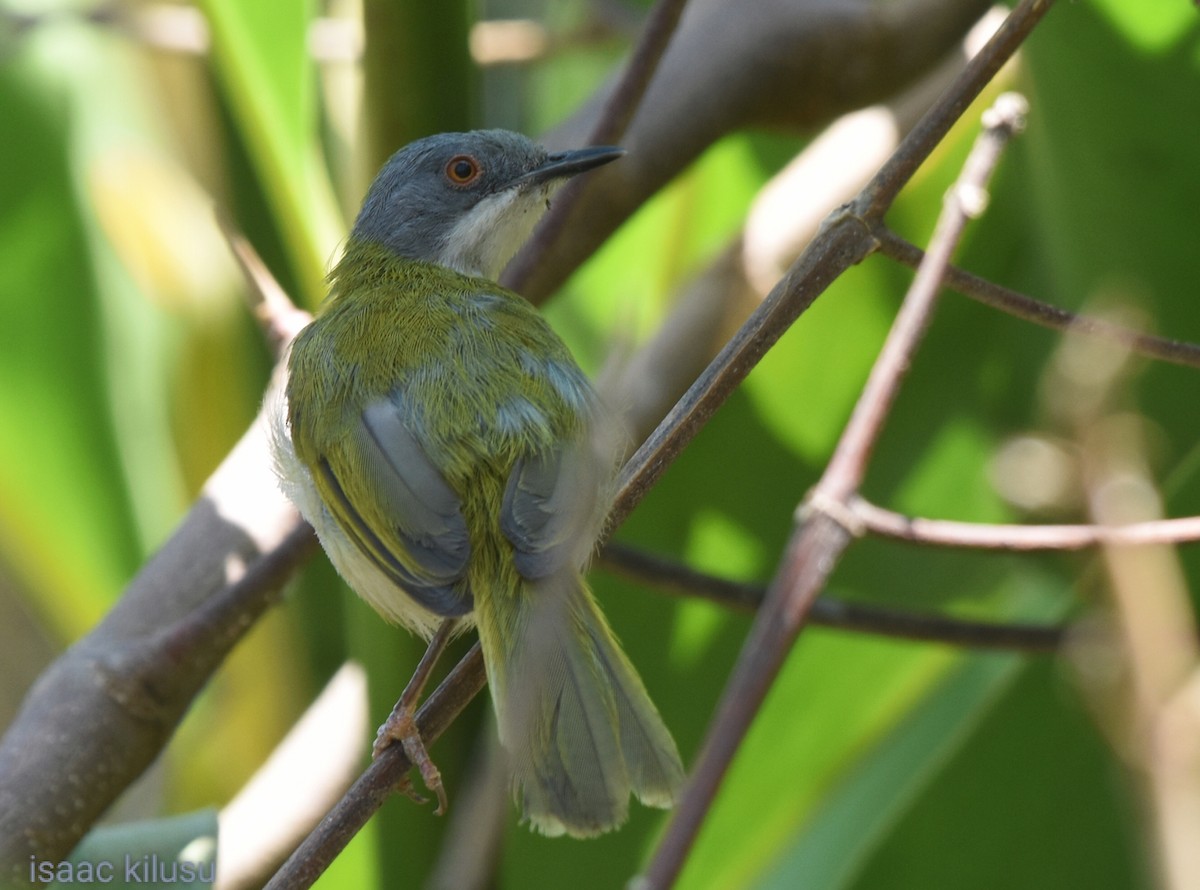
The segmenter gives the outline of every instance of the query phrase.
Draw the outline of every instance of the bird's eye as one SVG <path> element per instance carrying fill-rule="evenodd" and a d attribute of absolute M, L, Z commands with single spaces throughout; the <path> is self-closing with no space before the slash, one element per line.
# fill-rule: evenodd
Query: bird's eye
<path fill-rule="evenodd" d="M 457 155 L 448 162 L 445 168 L 445 174 L 452 184 L 459 186 L 467 186 L 476 181 L 482 173 L 482 169 L 479 163 L 474 157 L 467 155 Z"/>

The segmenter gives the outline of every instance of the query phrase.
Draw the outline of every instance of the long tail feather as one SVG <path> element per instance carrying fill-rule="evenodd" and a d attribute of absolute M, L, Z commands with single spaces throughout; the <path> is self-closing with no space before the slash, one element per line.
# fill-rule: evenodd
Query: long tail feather
<path fill-rule="evenodd" d="M 480 598 L 478 620 L 502 742 L 509 756 L 514 791 L 526 819 L 543 834 L 588 837 L 611 830 L 626 820 L 630 793 L 652 807 L 672 806 L 684 775 L 676 747 L 631 663 L 621 650 L 581 578 L 565 573 L 525 584 L 515 596 Z"/>

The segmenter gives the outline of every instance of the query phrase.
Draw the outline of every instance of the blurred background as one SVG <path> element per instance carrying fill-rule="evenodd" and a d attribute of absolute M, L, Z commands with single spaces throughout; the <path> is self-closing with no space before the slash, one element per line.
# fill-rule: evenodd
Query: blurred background
<path fill-rule="evenodd" d="M 560 125 L 620 66 L 650 5 L 639 0 L 485 0 L 481 2 L 221 0 L 192 4 L 0 1 L 0 728 L 45 664 L 103 617 L 143 560 L 161 544 L 256 412 L 272 365 L 214 215 L 222 212 L 244 232 L 297 303 L 316 308 L 326 272 L 369 180 L 390 150 L 426 133 L 493 125 L 541 135 Z M 1137 801 L 1120 749 L 1105 731 L 1122 667 L 1116 660 L 986 653 L 813 627 L 803 635 L 734 765 L 679 885 L 688 888 L 1124 888 L 1152 885 Z M 988 214 L 968 231 L 959 265 L 1063 307 L 1133 306 L 1138 324 L 1184 340 L 1200 341 L 1197 156 L 1200 31 L 1192 4 L 1061 3 L 899 198 L 888 219 L 895 231 L 923 245 L 987 104 L 1003 89 L 1020 89 L 1032 103 L 1029 127 L 1001 162 Z M 797 505 L 826 462 L 911 276 L 903 267 L 876 256 L 842 276 L 778 344 L 615 536 L 620 541 L 732 580 L 767 583 L 778 561 Z M 947 294 L 870 468 L 865 494 L 903 513 L 979 521 L 1080 520 L 1083 502 L 1059 464 L 1030 486 L 1031 464 L 998 459 L 1029 441 L 1070 451 L 1052 395 L 1059 335 Z M 792 217 L 823 215 L 850 195 L 793 194 L 771 203 L 759 190 L 824 132 L 779 120 L 772 128 L 726 134 L 673 176 L 544 307 L 589 372 L 611 376 L 677 318 L 675 308 L 733 249 L 753 253 Z M 362 758 L 423 648 L 358 602 L 318 554 L 204 692 L 164 756 L 119 808 L 119 818 L 149 818 L 227 804 L 346 660 L 365 666 L 370 702 Z M 830 593 L 849 600 L 978 618 L 1052 622 L 1103 611 L 1103 577 L 1092 554 L 1027 556 L 946 552 L 869 539 L 855 544 L 834 576 Z M 598 567 L 591 578 L 608 615 L 690 763 L 750 622 L 747 613 L 657 592 Z M 435 886 L 457 796 L 466 794 L 488 752 L 490 707 L 482 696 L 433 751 L 451 792 L 450 818 L 396 798 L 321 879 L 320 888 Z M 545 840 L 518 826 L 511 806 L 485 887 L 619 887 L 645 859 L 666 817 L 636 806 L 626 829 L 596 841 Z M 1146 456 L 1172 516 L 1200 513 L 1196 371 L 1140 361 L 1121 398 L 1145 417 Z M 814 160 L 817 182 L 872 174 L 894 137 L 867 127 L 849 141 L 883 152 L 873 161 L 846 150 Z M 743 291 L 724 302 L 693 349 L 701 361 L 726 339 L 757 299 Z M 386 50 L 364 78 L 363 35 Z M 892 106 L 902 127 L 921 91 Z M 1186 578 L 1200 578 L 1196 552 L 1182 549 Z"/>

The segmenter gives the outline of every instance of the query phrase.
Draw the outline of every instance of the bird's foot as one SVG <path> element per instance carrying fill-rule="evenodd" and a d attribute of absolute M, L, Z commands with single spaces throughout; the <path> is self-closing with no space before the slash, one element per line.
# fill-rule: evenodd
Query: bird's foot
<path fill-rule="evenodd" d="M 448 807 L 447 797 L 439 771 L 427 751 L 410 709 L 397 707 L 379 729 L 373 748 L 373 757 L 377 758 L 393 743 L 399 743 L 412 764 L 418 771 L 426 788 L 437 797 L 438 805 L 434 814 L 444 815 Z M 420 804 L 426 803 L 427 799 L 415 790 L 410 779 L 406 776 L 396 789 Z"/>

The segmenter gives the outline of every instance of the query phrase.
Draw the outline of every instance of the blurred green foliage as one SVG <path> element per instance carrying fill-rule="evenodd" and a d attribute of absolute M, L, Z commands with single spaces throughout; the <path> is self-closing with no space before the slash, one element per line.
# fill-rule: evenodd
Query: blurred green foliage
<path fill-rule="evenodd" d="M 355 155 L 355 79 L 342 62 L 315 69 L 305 40 L 316 5 L 288 0 L 204 0 L 213 53 L 202 60 L 146 50 L 116 31 L 62 15 L 2 31 L 0 69 L 0 391 L 0 593 L 52 647 L 65 646 L 98 620 L 254 415 L 270 363 L 239 300 L 240 284 L 213 228 L 211 201 L 230 212 L 297 297 L 313 305 L 363 176 Z M 679 886 L 690 888 L 825 887 L 1128 888 L 1145 879 L 1136 820 L 1116 762 L 1053 663 L 815 630 L 803 636 L 734 764 Z M 1170 336 L 1200 340 L 1200 254 L 1191 248 L 1200 198 L 1197 19 L 1185 3 L 1138 10 L 1120 0 L 1088 0 L 1052 10 L 1004 81 L 1031 98 L 1030 129 L 1004 159 L 988 215 L 968 232 L 961 265 L 1072 309 L 1102 295 L 1124 297 Z M 765 582 L 772 574 L 800 497 L 818 476 L 889 325 L 909 274 L 876 256 L 843 276 L 780 342 L 618 534 L 621 539 L 725 576 Z M 1038 386 L 1058 337 L 953 296 L 945 298 L 871 467 L 866 494 L 900 510 L 988 522 L 1016 518 L 987 483 L 988 462 L 1004 438 L 1045 423 Z M 319 557 L 285 605 L 256 628 L 199 702 L 170 750 L 155 815 L 220 805 L 236 792 L 343 658 L 363 660 L 371 678 L 373 720 L 381 721 L 420 651 L 351 596 Z M 633 218 L 547 308 L 551 318 L 594 371 L 617 336 L 649 334 L 666 314 L 672 294 L 735 234 L 754 193 L 801 142 L 774 134 L 735 134 L 714 147 Z M 569 112 L 611 69 L 620 47 L 580 48 L 520 70 L 469 71 L 461 43 L 470 5 L 452 2 L 444 15 L 403 17 L 404 45 L 426 48 L 453 76 L 398 68 L 396 91 L 411 96 L 413 120 L 381 122 L 378 138 L 439 119 L 538 131 Z M 993 618 L 1052 619 L 1070 610 L 1081 560 L 946 553 L 869 541 L 854 546 L 832 581 L 840 596 Z M 597 571 L 596 590 L 689 761 L 694 756 L 749 621 L 706 602 L 669 600 Z M 643 863 L 666 817 L 637 807 L 626 830 L 589 843 L 538 838 L 509 820 L 496 887 L 618 887 Z M 433 865 L 446 823 L 397 798 L 319 883 L 322 888 L 418 885 Z M 1193 449 L 1197 436 L 1193 372 L 1155 365 L 1140 380 L 1138 397 L 1159 430 L 1158 470 L 1168 478 L 1171 513 L 1200 513 Z M 977 125 L 975 107 L 906 190 L 889 218 L 899 232 L 922 242 Z M 436 748 L 453 797 L 489 717 L 481 699 Z M 582 4 L 523 5 L 563 28 L 582 15 Z"/>

